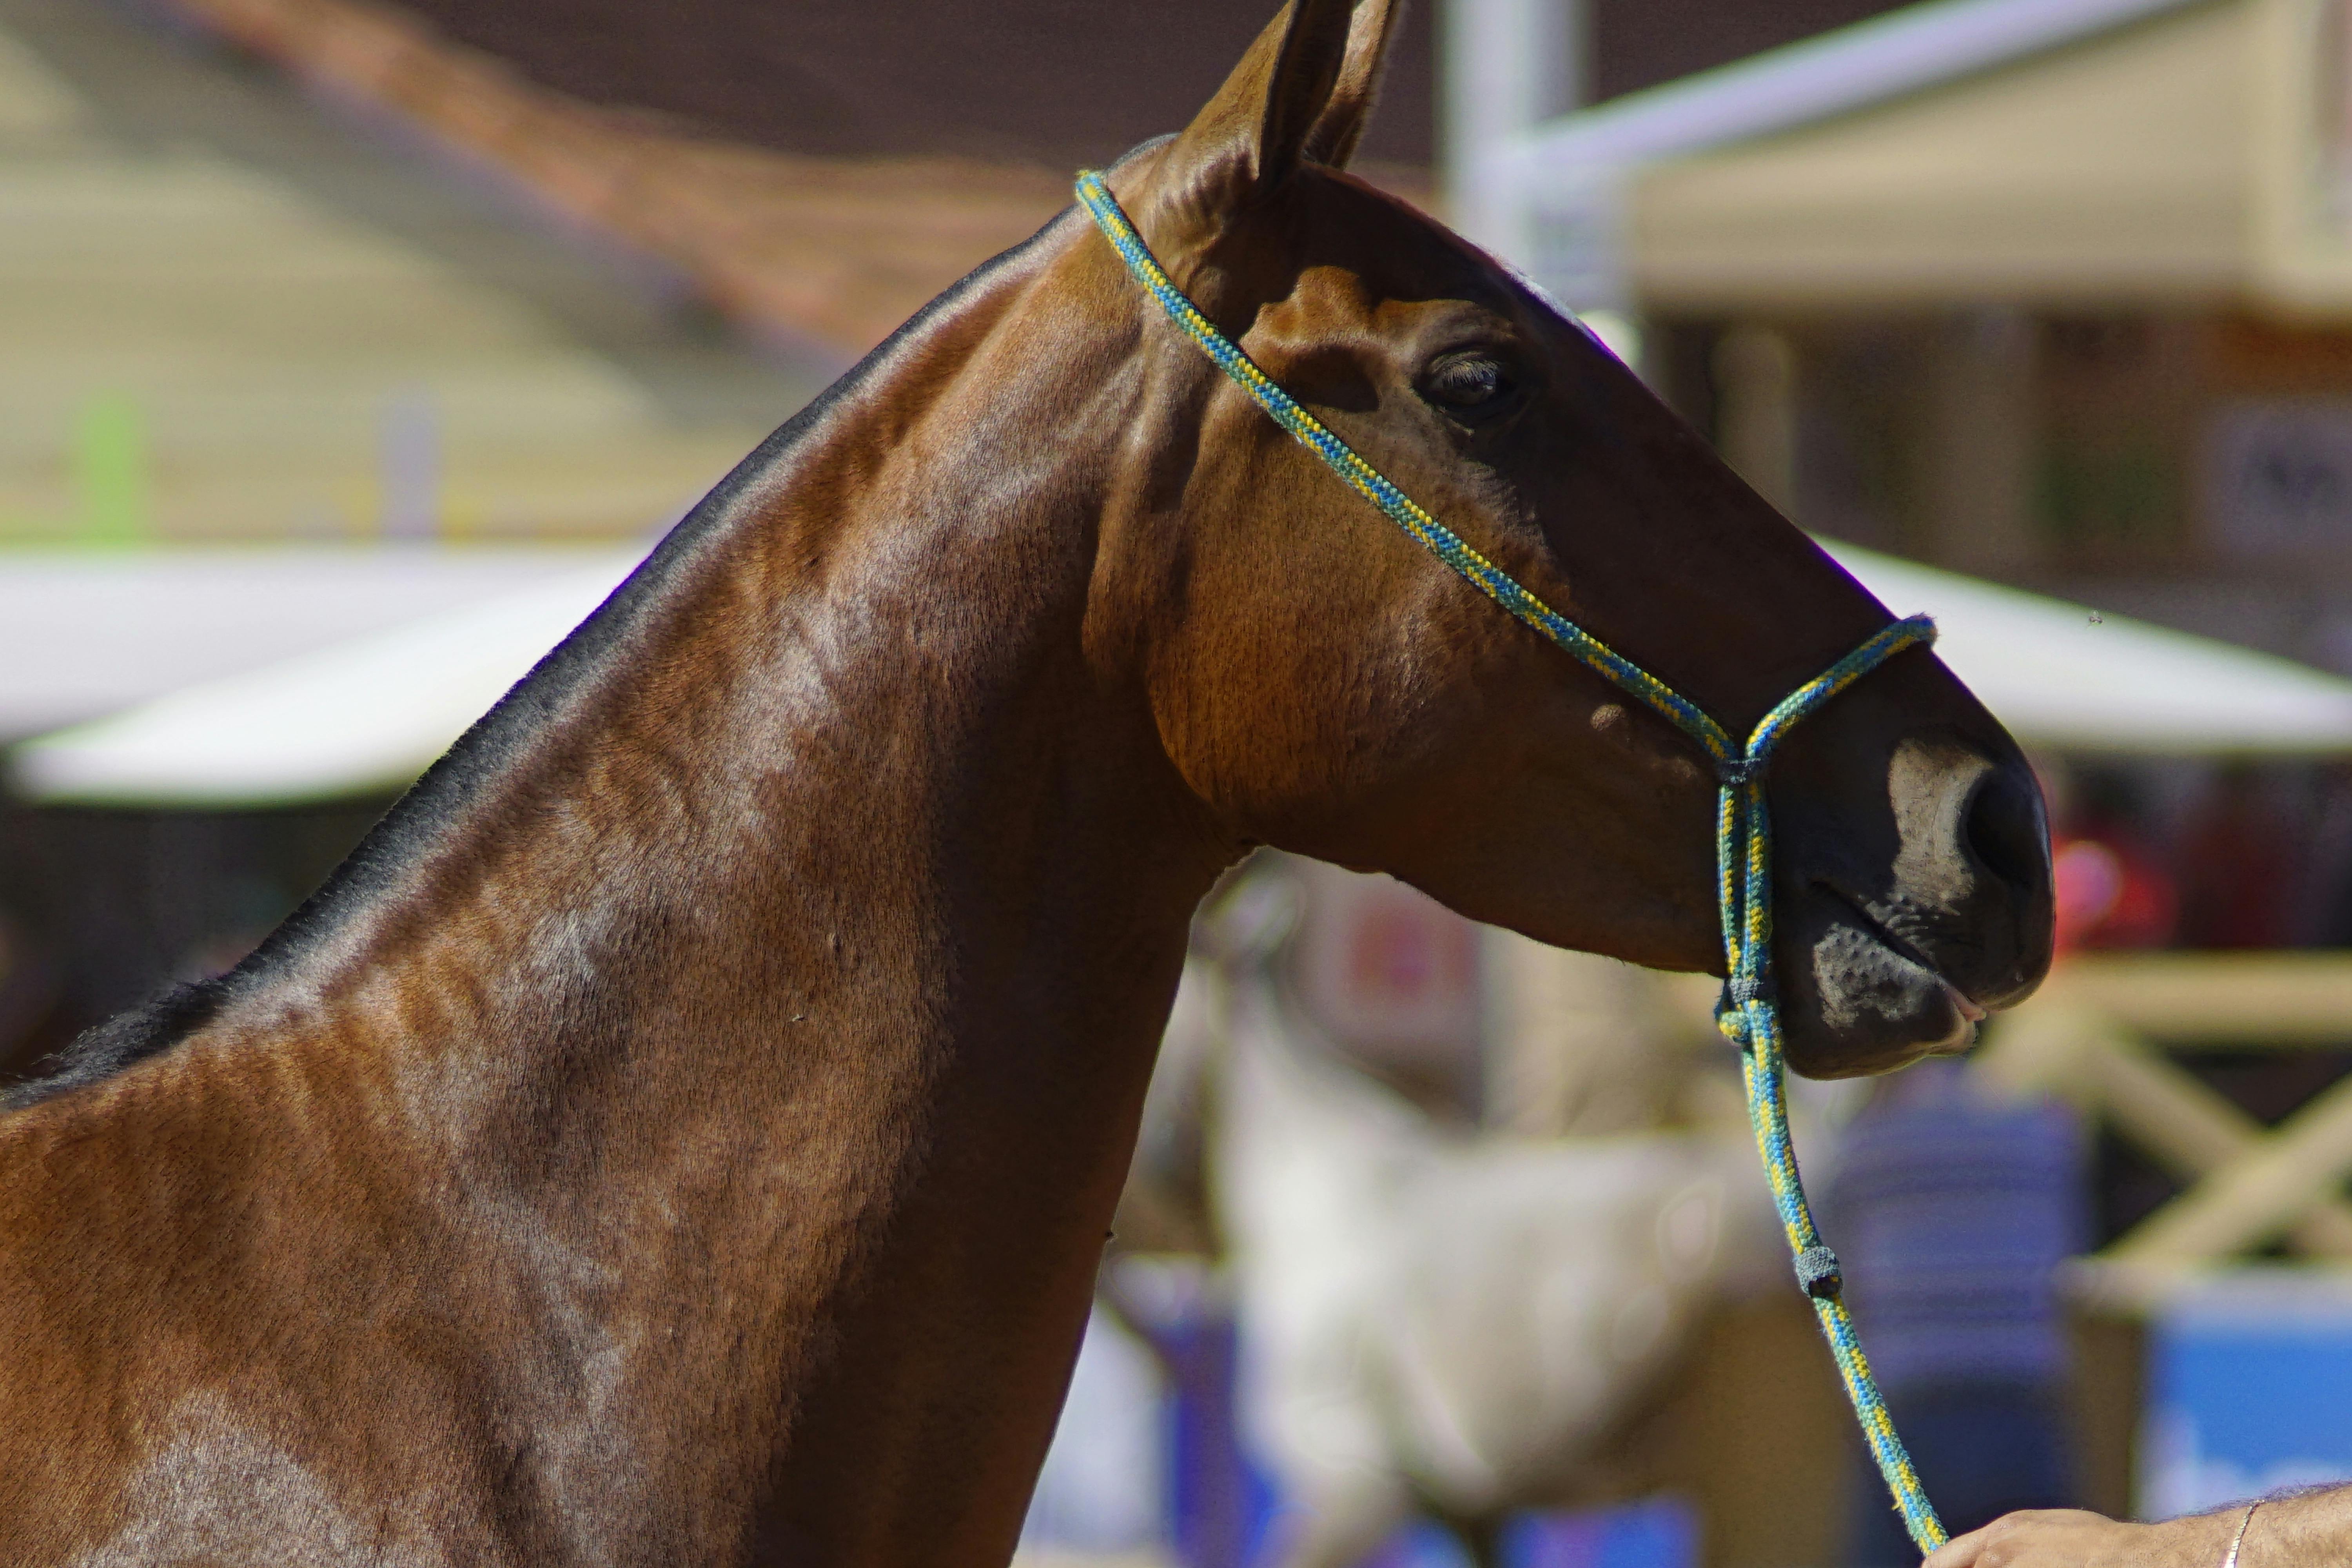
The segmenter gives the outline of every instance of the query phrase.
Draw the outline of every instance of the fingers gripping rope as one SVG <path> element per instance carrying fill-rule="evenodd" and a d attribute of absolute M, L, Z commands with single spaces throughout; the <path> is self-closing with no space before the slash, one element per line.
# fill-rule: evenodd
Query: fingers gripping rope
<path fill-rule="evenodd" d="M 1811 1299 L 1876 1462 L 1913 1538 L 1924 1553 L 1947 1538 L 1893 1426 L 1843 1303 L 1838 1260 L 1818 1234 L 1803 1191 L 1788 1129 L 1780 1031 L 1771 965 L 1769 822 L 1762 775 L 1780 739 L 1798 722 L 1903 649 L 1933 643 L 1935 627 L 1925 616 L 1894 622 L 1773 708 L 1740 747 L 1713 718 L 1662 681 L 1562 616 L 1408 497 L 1285 392 L 1202 314 L 1160 268 L 1097 173 L 1080 175 L 1076 195 L 1132 272 L 1181 330 L 1276 421 L 1410 535 L 1521 622 L 1675 724 L 1705 750 L 1718 775 L 1717 881 L 1728 978 L 1717 1014 L 1718 1028 L 1742 1047 L 1742 1070 L 1754 1132 L 1802 1289 Z"/>

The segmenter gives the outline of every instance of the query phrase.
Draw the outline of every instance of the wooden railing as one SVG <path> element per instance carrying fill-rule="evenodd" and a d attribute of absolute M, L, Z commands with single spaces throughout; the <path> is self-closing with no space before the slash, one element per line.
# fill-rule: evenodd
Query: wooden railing
<path fill-rule="evenodd" d="M 2139 1295 L 2166 1278 L 2213 1266 L 2282 1240 L 2314 1259 L 2352 1260 L 2352 1206 L 2343 1193 L 2352 1164 L 2352 1077 L 2335 1084 L 2273 1129 L 2264 1126 L 2171 1059 L 2168 1050 L 2273 1051 L 2352 1047 L 2352 952 L 2083 954 L 2063 962 L 2039 995 L 1993 1026 L 1976 1066 L 1989 1081 L 2010 1091 L 2049 1093 L 2070 1101 L 2139 1149 L 2186 1189 L 2100 1253 L 2085 1279 L 2103 1294 Z"/>

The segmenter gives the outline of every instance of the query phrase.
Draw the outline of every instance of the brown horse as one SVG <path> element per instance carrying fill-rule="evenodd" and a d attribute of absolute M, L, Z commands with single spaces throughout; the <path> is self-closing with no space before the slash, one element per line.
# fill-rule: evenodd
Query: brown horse
<path fill-rule="evenodd" d="M 1405 878 L 1462 911 L 1549 941 L 1685 970 L 1717 964 L 1710 773 L 1690 742 L 1470 591 L 1276 429 L 1163 317 L 1082 214 L 1069 213 L 944 296 L 747 460 L 613 598 L 437 765 L 307 908 L 232 973 L 102 1028 L 0 1126 L 0 1558 L 10 1563 L 957 1564 L 1004 1562 L 1055 1416 L 1195 904 L 1221 869 L 1259 841 Z M 1549 599 L 1738 730 L 1885 622 L 1888 614 L 1746 489 L 1593 341 L 1442 227 L 1339 172 L 1369 110 L 1391 11 L 1386 0 L 1298 0 L 1183 134 L 1130 155 L 1112 184 L 1176 279 L 1278 379 L 1410 492 Z M 1795 1058 L 1811 1071 L 1871 1071 L 1966 1039 L 1973 1013 L 2021 996 L 2045 965 L 2050 903 L 2039 797 L 2011 741 L 1930 655 L 1908 652 L 1801 727 L 1775 764 L 1779 902 Z"/>

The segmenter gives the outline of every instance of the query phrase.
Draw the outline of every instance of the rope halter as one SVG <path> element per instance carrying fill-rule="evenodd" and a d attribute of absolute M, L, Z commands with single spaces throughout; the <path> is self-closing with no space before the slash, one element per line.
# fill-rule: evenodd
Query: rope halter
<path fill-rule="evenodd" d="M 1076 196 L 1128 267 L 1178 327 L 1274 419 L 1418 542 L 1527 626 L 1670 721 L 1705 749 L 1718 778 L 1717 881 L 1728 979 L 1717 1012 L 1718 1027 L 1739 1047 L 1750 1121 L 1803 1291 L 1811 1302 L 1874 1457 L 1914 1541 L 1925 1553 L 1948 1539 L 1891 1421 L 1844 1304 L 1838 1259 L 1818 1234 L 1802 1186 L 1788 1128 L 1781 1032 L 1771 968 L 1769 820 L 1762 775 L 1779 742 L 1793 726 L 1898 652 L 1934 641 L 1933 621 L 1919 616 L 1891 624 L 1774 707 L 1740 744 L 1705 710 L 1552 609 L 1403 493 L 1280 387 L 1200 312 L 1158 265 L 1098 173 L 1087 171 L 1077 179 Z"/>

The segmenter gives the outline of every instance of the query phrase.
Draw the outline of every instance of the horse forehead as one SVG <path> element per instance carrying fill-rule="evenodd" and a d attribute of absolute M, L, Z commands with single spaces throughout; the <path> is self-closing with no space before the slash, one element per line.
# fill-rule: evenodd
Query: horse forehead
<path fill-rule="evenodd" d="M 1366 271 L 1331 262 L 1302 268 L 1291 291 L 1260 310 L 1257 325 L 1272 337 L 1294 343 L 1334 336 L 1412 341 L 1455 319 L 1466 322 L 1496 316 L 1495 311 L 1470 299 L 1425 289 L 1408 289 L 1367 275 Z"/>

